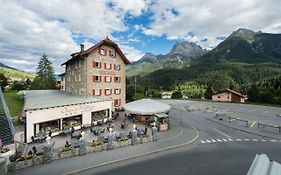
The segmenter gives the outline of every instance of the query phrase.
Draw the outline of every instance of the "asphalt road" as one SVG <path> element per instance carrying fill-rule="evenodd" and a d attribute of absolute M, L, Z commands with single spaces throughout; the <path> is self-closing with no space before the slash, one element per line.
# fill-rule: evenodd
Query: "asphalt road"
<path fill-rule="evenodd" d="M 181 122 L 188 123 L 198 129 L 200 135 L 198 141 L 191 146 L 183 147 L 179 149 L 171 151 L 159 153 L 135 159 L 129 161 L 116 163 L 111 165 L 85 171 L 79 174 L 110 174 L 114 175 L 135 174 L 154 174 L 168 175 L 173 174 L 186 174 L 191 175 L 195 174 L 224 175 L 239 175 L 246 174 L 254 158 L 257 153 L 265 153 L 272 159 L 281 163 L 281 153 L 280 149 L 281 145 L 281 141 L 263 137 L 247 133 L 207 120 L 208 116 L 214 114 L 206 114 L 202 111 L 188 112 L 184 112 L 180 110 L 170 110 L 173 119 Z M 233 111 L 236 107 L 232 107 Z M 178 107 L 181 108 L 180 104 Z"/>
<path fill-rule="evenodd" d="M 179 150 L 159 155 L 154 155 L 140 158 L 136 160 L 114 164 L 109 166 L 91 170 L 80 174 L 97 174 L 101 175 L 108 174 L 116 175 L 133 174 L 139 175 L 137 174 L 153 175 L 157 174 L 166 175 L 171 175 L 175 174 L 180 175 L 227 175 L 242 175 L 246 174 L 257 152 L 258 153 L 265 153 L 272 159 L 281 162 L 280 143 L 258 143 L 254 144 L 250 142 L 243 143 L 239 142 L 240 143 L 222 143 L 202 144 L 198 146 L 190 148 L 183 148 Z"/>

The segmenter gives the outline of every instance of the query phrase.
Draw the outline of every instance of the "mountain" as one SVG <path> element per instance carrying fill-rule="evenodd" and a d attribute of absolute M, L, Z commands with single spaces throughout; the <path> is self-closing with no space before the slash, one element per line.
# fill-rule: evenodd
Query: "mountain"
<path fill-rule="evenodd" d="M 15 70 L 18 70 L 14 68 L 6 65 L 2 63 L 0 63 L 0 67 L 7 68 Z"/>
<path fill-rule="evenodd" d="M 147 53 L 145 53 L 145 54 L 142 58 L 135 62 L 132 63 L 134 64 L 143 63 L 144 62 L 148 62 L 153 63 L 157 61 L 157 56 L 149 52 Z"/>
<path fill-rule="evenodd" d="M 238 29 L 230 35 L 215 48 L 207 52 L 203 50 L 200 53 L 200 47 L 199 50 L 198 57 L 193 58 L 189 57 L 188 61 L 183 61 L 180 65 L 178 60 L 174 59 L 173 64 L 160 64 L 162 59 L 166 62 L 169 60 L 173 60 L 173 55 L 177 54 L 177 51 L 180 51 L 181 56 L 186 54 L 191 53 L 187 47 L 179 47 L 175 45 L 168 54 L 161 58 L 157 57 L 157 61 L 153 63 L 140 64 L 143 70 L 136 69 L 138 71 L 134 74 L 137 76 L 138 84 L 147 87 L 157 89 L 175 89 L 176 85 L 183 83 L 187 81 L 191 81 L 204 86 L 211 85 L 215 91 L 225 88 L 231 87 L 245 93 L 252 83 L 261 83 L 270 78 L 275 80 L 276 76 L 281 76 L 281 34 L 275 34 L 256 32 L 246 29 Z M 129 80 L 133 80 L 127 72 Z M 176 62 L 179 66 L 169 66 L 171 65 L 175 65 Z M 151 67 L 151 65 L 158 65 L 160 66 Z"/>
<path fill-rule="evenodd" d="M 203 58 L 208 59 L 212 59 L 218 61 L 228 60 L 229 61 L 249 63 L 262 63 L 266 62 L 281 63 L 281 34 L 272 34 L 268 33 L 256 32 L 250 30 L 244 29 L 239 29 L 235 31 L 228 37 L 223 41 L 214 49 L 202 56 Z"/>
<path fill-rule="evenodd" d="M 0 74 L 3 74 L 8 78 L 12 80 L 23 80 L 28 79 L 26 78 L 32 79 L 36 76 L 35 75 L 27 72 L 22 71 L 12 67 L 6 65 L 2 63 L 0 63 Z"/>
<path fill-rule="evenodd" d="M 180 42 L 175 44 L 170 51 L 170 52 L 165 55 L 155 55 L 152 53 L 147 53 L 140 59 L 127 66 L 127 76 L 130 77 L 137 75 L 145 75 L 157 70 L 167 68 L 181 68 L 185 66 L 188 66 L 189 61 L 192 60 L 196 59 L 205 53 L 206 51 L 196 44 L 191 42 L 183 41 L 185 42 Z"/>

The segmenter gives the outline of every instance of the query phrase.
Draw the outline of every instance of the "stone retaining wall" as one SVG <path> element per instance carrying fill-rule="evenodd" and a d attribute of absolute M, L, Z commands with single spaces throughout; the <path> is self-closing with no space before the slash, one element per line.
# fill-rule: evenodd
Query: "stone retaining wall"
<path fill-rule="evenodd" d="M 43 164 L 43 156 L 35 156 L 34 158 L 26 160 L 22 160 L 22 161 L 17 160 L 8 164 L 8 171 L 11 172 L 29 167 L 36 165 Z M 58 160 L 72 157 L 77 156 L 79 156 L 79 148 L 73 148 L 75 149 L 68 151 L 64 152 L 58 151 L 60 152 L 54 152 L 52 156 L 52 160 Z M 88 145 L 86 148 L 86 154 L 91 153 L 105 151 L 108 149 L 107 144 L 106 142 L 105 144 L 104 144 L 97 146 L 92 146 Z M 129 139 L 125 141 L 117 142 L 118 141 L 113 142 L 114 149 L 117 148 L 125 147 L 130 146 L 132 145 L 131 140 L 132 139 Z M 151 137 L 145 137 L 141 138 L 138 138 L 138 144 L 141 144 L 151 142 Z"/>

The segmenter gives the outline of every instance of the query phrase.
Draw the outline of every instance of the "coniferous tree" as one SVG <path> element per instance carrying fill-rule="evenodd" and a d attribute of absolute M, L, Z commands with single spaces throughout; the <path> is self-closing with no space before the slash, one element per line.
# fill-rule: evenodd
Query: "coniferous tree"
<path fill-rule="evenodd" d="M 52 64 L 48 59 L 46 54 L 43 54 L 42 58 L 41 59 L 38 64 L 38 66 L 36 72 L 36 76 L 33 81 L 31 85 L 31 89 L 55 89 L 56 87 L 56 82 L 54 74 L 54 69 Z"/>
<path fill-rule="evenodd" d="M 211 100 L 212 98 L 213 93 L 214 95 L 214 91 L 211 85 L 208 85 L 204 94 L 205 99 L 207 99 Z"/>

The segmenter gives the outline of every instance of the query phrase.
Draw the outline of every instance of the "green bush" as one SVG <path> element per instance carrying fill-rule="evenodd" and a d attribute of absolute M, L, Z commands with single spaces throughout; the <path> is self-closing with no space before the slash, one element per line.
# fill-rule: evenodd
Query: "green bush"
<path fill-rule="evenodd" d="M 172 97 L 174 99 L 178 99 L 182 98 L 182 94 L 180 90 L 177 90 L 173 92 Z"/>

